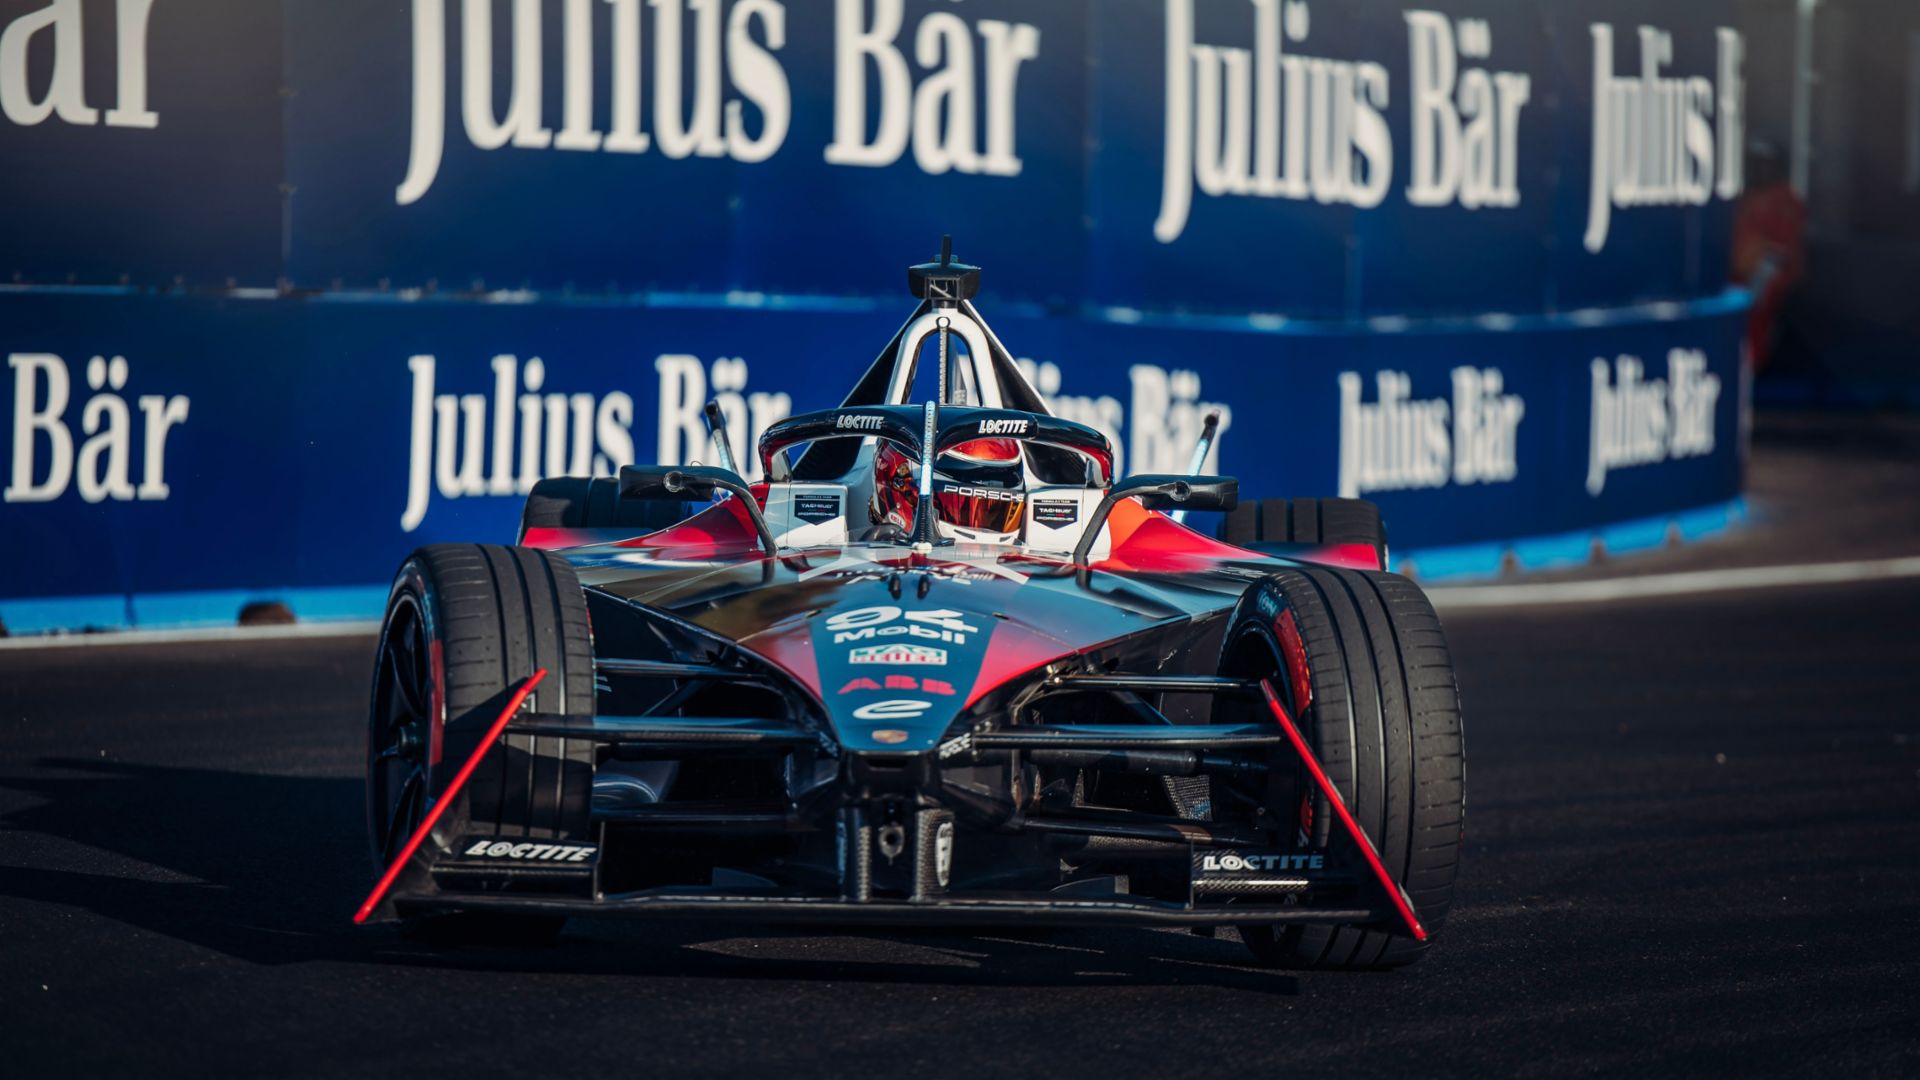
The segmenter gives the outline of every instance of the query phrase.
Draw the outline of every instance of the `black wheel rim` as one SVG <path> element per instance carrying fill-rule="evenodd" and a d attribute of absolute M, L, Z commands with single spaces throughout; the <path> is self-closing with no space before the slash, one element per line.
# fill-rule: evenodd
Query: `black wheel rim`
<path fill-rule="evenodd" d="M 388 865 L 404 845 L 425 812 L 429 779 L 428 753 L 432 726 L 433 677 L 426 625 L 415 599 L 403 595 L 390 612 L 381 647 L 370 710 L 368 780 L 370 846 L 379 865 Z"/>
<path fill-rule="evenodd" d="M 1328 840 L 1328 807 L 1311 782 L 1303 763 L 1270 771 L 1264 780 L 1229 784 L 1225 799 L 1216 796 L 1215 806 L 1237 803 L 1247 809 L 1262 808 L 1266 815 L 1256 817 L 1253 824 L 1278 832 L 1274 839 L 1281 844 L 1292 844 L 1298 836 L 1312 846 L 1324 846 Z M 1265 632 L 1244 633 L 1233 652 L 1232 660 L 1222 672 L 1235 677 L 1270 680 L 1283 703 L 1291 712 L 1295 698 L 1292 680 L 1278 642 Z M 1216 722 L 1223 707 L 1233 712 L 1223 718 L 1229 722 L 1273 723 L 1265 703 L 1257 698 L 1216 703 Z M 1293 717 L 1311 746 L 1317 743 L 1312 725 L 1305 714 Z"/>

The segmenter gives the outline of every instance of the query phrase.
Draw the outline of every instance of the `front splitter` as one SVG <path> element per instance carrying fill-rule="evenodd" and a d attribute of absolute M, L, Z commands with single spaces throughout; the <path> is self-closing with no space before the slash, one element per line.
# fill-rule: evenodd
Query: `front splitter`
<path fill-rule="evenodd" d="M 996 926 L 1009 924 L 1063 926 L 1104 925 L 1181 927 L 1279 923 L 1364 924 L 1382 921 L 1389 913 L 1362 909 L 1318 909 L 1304 906 L 1195 908 L 1159 901 L 1130 898 L 1054 900 L 1027 898 L 953 898 L 930 901 L 884 900 L 858 901 L 824 898 L 729 894 L 646 893 L 605 896 L 601 898 L 492 894 L 443 894 L 427 897 L 395 897 L 395 906 L 403 915 L 450 911 L 485 911 L 572 916 L 628 916 L 658 918 L 701 918 L 856 925 L 921 925 Z"/>

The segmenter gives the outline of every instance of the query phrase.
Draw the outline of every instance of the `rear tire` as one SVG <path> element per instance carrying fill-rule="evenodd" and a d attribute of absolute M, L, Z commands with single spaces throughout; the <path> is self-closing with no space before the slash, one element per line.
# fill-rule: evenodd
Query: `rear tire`
<path fill-rule="evenodd" d="M 618 479 L 613 477 L 559 477 L 539 480 L 526 497 L 517 540 L 523 542 L 530 528 L 625 529 L 639 535 L 671 526 L 684 518 L 690 504 L 656 500 L 620 499 Z"/>
<path fill-rule="evenodd" d="M 1217 536 L 1226 542 L 1256 550 L 1265 545 L 1309 545 L 1318 546 L 1364 544 L 1375 548 L 1380 570 L 1387 567 L 1388 545 L 1386 529 L 1378 506 L 1367 499 L 1329 497 L 1255 500 L 1241 502 L 1221 523 Z"/>
<path fill-rule="evenodd" d="M 1430 602 L 1412 581 L 1387 572 L 1311 567 L 1278 572 L 1249 593 L 1236 617 L 1221 667 L 1224 674 L 1272 679 L 1355 819 L 1373 840 L 1390 875 L 1404 887 L 1432 941 L 1451 907 L 1464 818 L 1464 782 L 1461 716 L 1450 654 Z M 1280 967 L 1349 969 L 1396 968 L 1420 959 L 1427 945 L 1402 934 L 1352 926 L 1243 926 L 1241 936 L 1260 963 Z M 1279 778 L 1266 790 L 1267 810 L 1283 823 L 1298 823 L 1312 847 L 1323 846 L 1336 828 L 1330 808 L 1300 772 L 1300 776 Z"/>
<path fill-rule="evenodd" d="M 378 870 L 389 864 L 523 681 L 543 667 L 548 674 L 528 699 L 533 711 L 588 718 L 594 713 L 593 655 L 584 595 L 570 566 L 556 555 L 527 548 L 449 544 L 419 548 L 403 563 L 392 588 L 378 651 L 369 725 L 367 804 L 370 847 Z M 586 841 L 589 833 L 594 746 L 590 741 L 508 734 L 489 752 L 427 841 L 443 854 L 463 837 L 476 834 L 539 840 Z M 536 938 L 556 934 L 562 922 L 545 918 L 513 921 Z M 434 919 L 435 940 L 455 928 Z M 459 920 L 499 928 L 499 919 Z"/>

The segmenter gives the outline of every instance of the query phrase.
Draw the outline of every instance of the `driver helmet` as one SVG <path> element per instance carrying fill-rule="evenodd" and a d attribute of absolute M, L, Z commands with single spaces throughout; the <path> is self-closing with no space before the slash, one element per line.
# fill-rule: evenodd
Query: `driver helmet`
<path fill-rule="evenodd" d="M 1004 439 L 977 439 L 956 446 L 936 459 L 932 488 L 939 536 L 958 541 L 1009 544 L 1018 541 L 1026 502 L 1024 463 L 1019 441 Z M 893 443 L 882 440 L 876 448 L 873 515 L 876 524 L 891 523 L 904 532 L 911 532 L 919 495 L 919 463 Z"/>

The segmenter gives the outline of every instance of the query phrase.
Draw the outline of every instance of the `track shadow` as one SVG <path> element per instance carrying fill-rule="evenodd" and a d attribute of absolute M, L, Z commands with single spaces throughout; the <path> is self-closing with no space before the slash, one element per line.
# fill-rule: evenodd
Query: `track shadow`
<path fill-rule="evenodd" d="M 32 833 L 80 846 L 35 844 L 36 858 L 9 857 L 0 895 L 91 911 L 112 921 L 265 966 L 328 960 L 423 968 L 616 975 L 672 972 L 676 977 L 863 981 L 1028 987 L 1101 985 L 1212 985 L 1286 995 L 1298 990 L 1294 978 L 1252 967 L 1238 942 L 1151 930 L 831 933 L 728 923 L 578 919 L 553 947 L 454 947 L 413 942 L 389 927 L 355 927 L 349 915 L 372 879 L 361 833 L 361 782 L 355 778 L 303 777 L 72 759 L 41 759 L 27 772 L 0 777 L 0 787 L 35 801 L 0 818 L 0 837 Z"/>
<path fill-rule="evenodd" d="M 76 857 L 57 861 L 87 867 L 19 865 L 0 878 L 0 894 L 87 909 L 121 922 L 265 965 L 353 957 L 361 947 L 336 929 L 344 893 L 368 873 L 359 833 L 341 827 L 361 818 L 360 782 L 350 779 L 274 775 L 71 759 L 41 759 L 30 773 L 0 777 L 0 787 L 42 800 L 0 818 L 8 833 L 34 832 L 118 856 L 121 860 Z"/>

